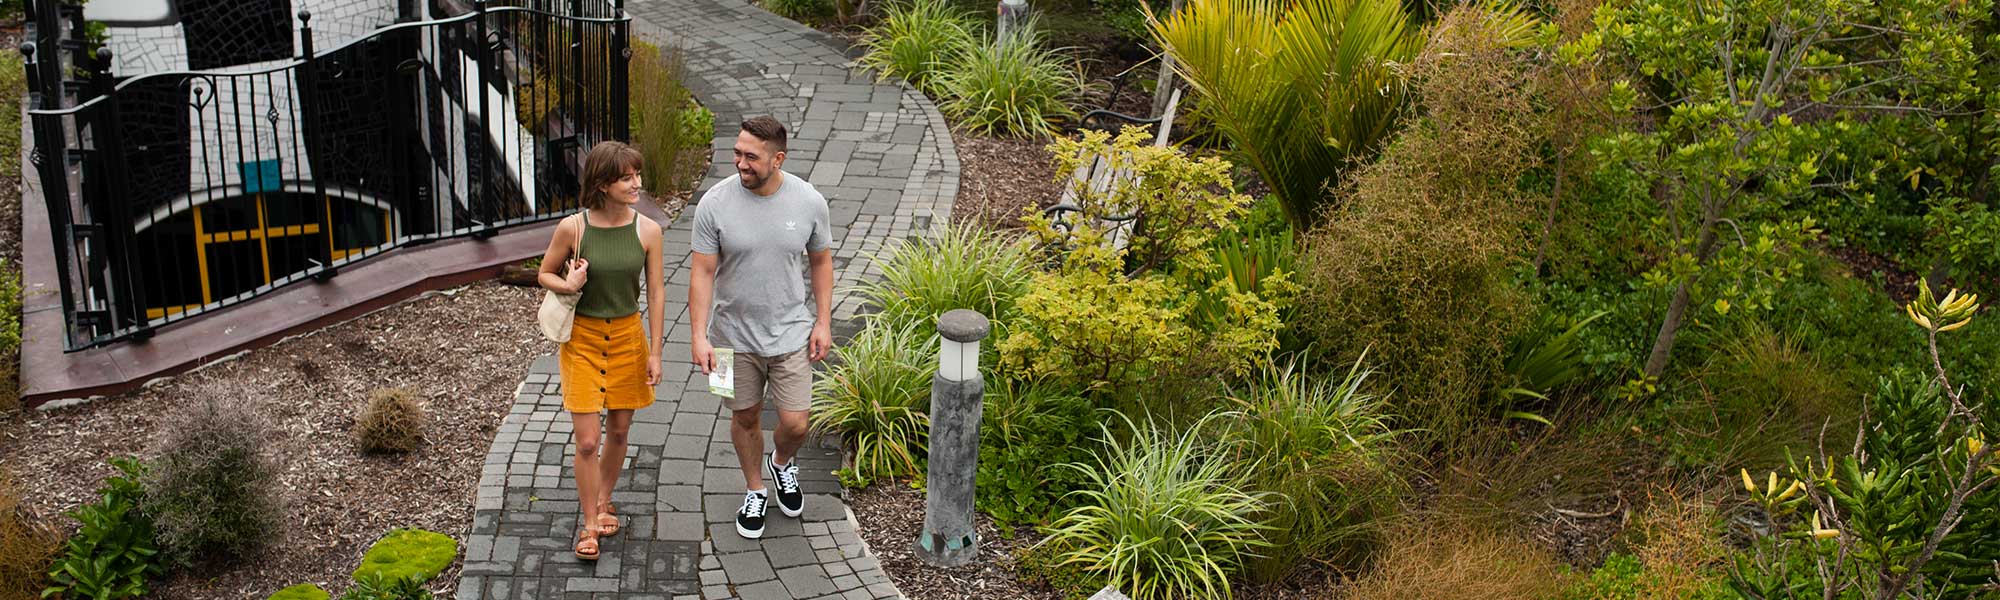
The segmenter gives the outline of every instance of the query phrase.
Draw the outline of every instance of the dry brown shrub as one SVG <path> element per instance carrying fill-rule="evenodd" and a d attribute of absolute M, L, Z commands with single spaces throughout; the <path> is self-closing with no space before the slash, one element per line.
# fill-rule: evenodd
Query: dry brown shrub
<path fill-rule="evenodd" d="M 1349 586 L 1351 600 L 1499 600 L 1554 598 L 1565 588 L 1567 577 L 1559 563 L 1535 543 L 1461 520 L 1418 521 L 1394 529 L 1386 536 L 1387 546 L 1372 570 Z"/>
<path fill-rule="evenodd" d="M 1338 192 L 1340 199 L 1307 237 L 1302 263 L 1307 292 L 1300 305 L 1303 330 L 1339 355 L 1354 356 L 1366 349 L 1394 383 L 1405 414 L 1438 439 L 1451 439 L 1491 407 L 1485 405 L 1489 375 L 1499 369 L 1507 340 L 1531 315 L 1531 298 L 1508 281 L 1508 262 L 1524 259 L 1530 242 L 1523 233 L 1542 203 L 1538 194 L 1518 188 L 1521 174 L 1538 165 L 1547 122 L 1536 108 L 1535 63 L 1530 57 L 1505 47 L 1487 10 L 1461 7 L 1443 17 L 1425 51 L 1410 67 L 1410 87 L 1417 112 L 1377 162 L 1358 169 Z"/>
<path fill-rule="evenodd" d="M 369 401 L 354 426 L 354 433 L 362 451 L 374 453 L 399 453 L 413 451 L 422 440 L 425 417 L 424 408 L 412 391 L 401 388 L 385 388 L 371 391 Z"/>
<path fill-rule="evenodd" d="M 1718 519 L 1715 505 L 1696 496 L 1668 488 L 1659 488 L 1649 493 L 1649 501 L 1639 518 L 1637 533 L 1643 537 L 1635 552 L 1649 577 L 1641 578 L 1640 598 L 1664 600 L 1695 597 L 1711 585 L 1713 569 L 1728 553 L 1717 530 Z"/>
<path fill-rule="evenodd" d="M 32 513 L 21 502 L 18 489 L 9 474 L 0 469 L 0 600 L 25 600 L 39 598 L 46 583 L 46 572 L 61 546 L 60 534 L 51 524 Z"/>

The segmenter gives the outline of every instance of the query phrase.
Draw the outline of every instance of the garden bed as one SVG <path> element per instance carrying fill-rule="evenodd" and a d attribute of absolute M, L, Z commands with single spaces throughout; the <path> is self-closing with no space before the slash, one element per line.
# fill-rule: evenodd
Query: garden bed
<path fill-rule="evenodd" d="M 369 545 L 393 527 L 416 527 L 459 537 L 469 530 L 480 469 L 496 428 L 513 403 L 515 390 L 535 356 L 552 351 L 532 324 L 539 296 L 534 290 L 488 282 L 433 294 L 239 356 L 131 393 L 56 410 L 19 412 L 0 419 L 0 454 L 32 513 L 74 528 L 70 519 L 56 515 L 95 499 L 94 491 L 113 470 L 105 461 L 122 454 L 149 457 L 168 415 L 194 398 L 214 397 L 236 410 L 261 411 L 274 426 L 265 448 L 277 458 L 287 529 L 255 560 L 180 574 L 155 582 L 152 598 L 191 599 L 261 597 L 291 584 L 308 582 L 341 589 Z M 429 416 L 420 448 L 404 456 L 365 456 L 358 451 L 348 431 L 371 389 L 402 386 L 418 392 Z M 456 580 L 456 564 L 432 585 Z"/>

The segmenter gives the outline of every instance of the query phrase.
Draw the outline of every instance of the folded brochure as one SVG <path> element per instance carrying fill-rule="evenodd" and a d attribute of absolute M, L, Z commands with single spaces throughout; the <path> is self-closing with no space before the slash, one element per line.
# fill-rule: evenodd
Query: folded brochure
<path fill-rule="evenodd" d="M 728 348 L 714 348 L 714 366 L 709 374 L 709 383 L 712 394 L 726 398 L 733 398 L 734 394 L 733 362 L 733 350 Z"/>

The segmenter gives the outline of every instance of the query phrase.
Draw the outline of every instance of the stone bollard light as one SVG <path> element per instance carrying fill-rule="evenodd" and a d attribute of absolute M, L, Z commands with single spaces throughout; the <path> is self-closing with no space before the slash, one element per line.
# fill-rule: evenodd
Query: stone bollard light
<path fill-rule="evenodd" d="M 1030 9 L 1027 0 L 1000 0 L 997 7 L 996 28 L 996 42 L 1005 44 L 1010 40 L 1009 36 L 1018 32 L 1028 23 L 1030 16 Z"/>
<path fill-rule="evenodd" d="M 991 329 L 987 318 L 975 311 L 957 308 L 942 315 L 937 322 L 941 341 L 939 369 L 933 380 L 930 414 L 931 426 L 924 528 L 916 542 L 916 553 L 930 565 L 957 566 L 971 562 L 977 555 L 977 535 L 974 529 L 974 490 L 979 442 L 979 424 L 982 412 L 983 380 L 978 370 L 979 343 Z"/>

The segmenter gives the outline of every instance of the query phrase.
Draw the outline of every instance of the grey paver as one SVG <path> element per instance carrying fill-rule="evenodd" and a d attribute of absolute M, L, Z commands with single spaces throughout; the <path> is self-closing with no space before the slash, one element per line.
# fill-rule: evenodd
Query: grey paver
<path fill-rule="evenodd" d="M 560 379 L 553 355 L 538 357 L 523 378 L 508 416 L 498 429 L 482 470 L 458 598 L 739 598 L 900 597 L 854 531 L 831 471 L 839 467 L 839 454 L 811 445 L 798 458 L 808 498 L 807 514 L 795 519 L 773 512 L 763 540 L 742 540 L 730 522 L 741 499 L 743 480 L 728 442 L 728 417 L 699 372 L 671 350 L 655 390 L 656 404 L 635 414 L 627 472 L 613 496 L 627 522 L 623 533 L 603 541 L 604 558 L 589 564 L 570 555 L 579 509 L 570 465 L 572 425 L 561 410 Z M 628 0 L 636 35 L 658 41 L 666 36 L 665 24 L 698 22 L 704 25 L 675 34 L 688 59 L 684 84 L 717 116 L 712 147 L 719 159 L 701 183 L 703 189 L 733 174 L 728 161 L 738 119 L 767 112 L 785 121 L 794 133 L 789 171 L 809 179 L 828 197 L 835 228 L 835 282 L 843 290 L 879 275 L 864 256 L 903 236 L 925 235 L 948 222 L 956 192 L 958 161 L 943 121 L 927 99 L 898 82 L 877 83 L 872 73 L 847 67 L 848 55 L 823 34 L 732 0 Z M 667 339 L 675 345 L 690 339 L 687 293 L 688 218 L 668 227 Z M 855 299 L 836 297 L 836 332 L 857 332 Z"/>

